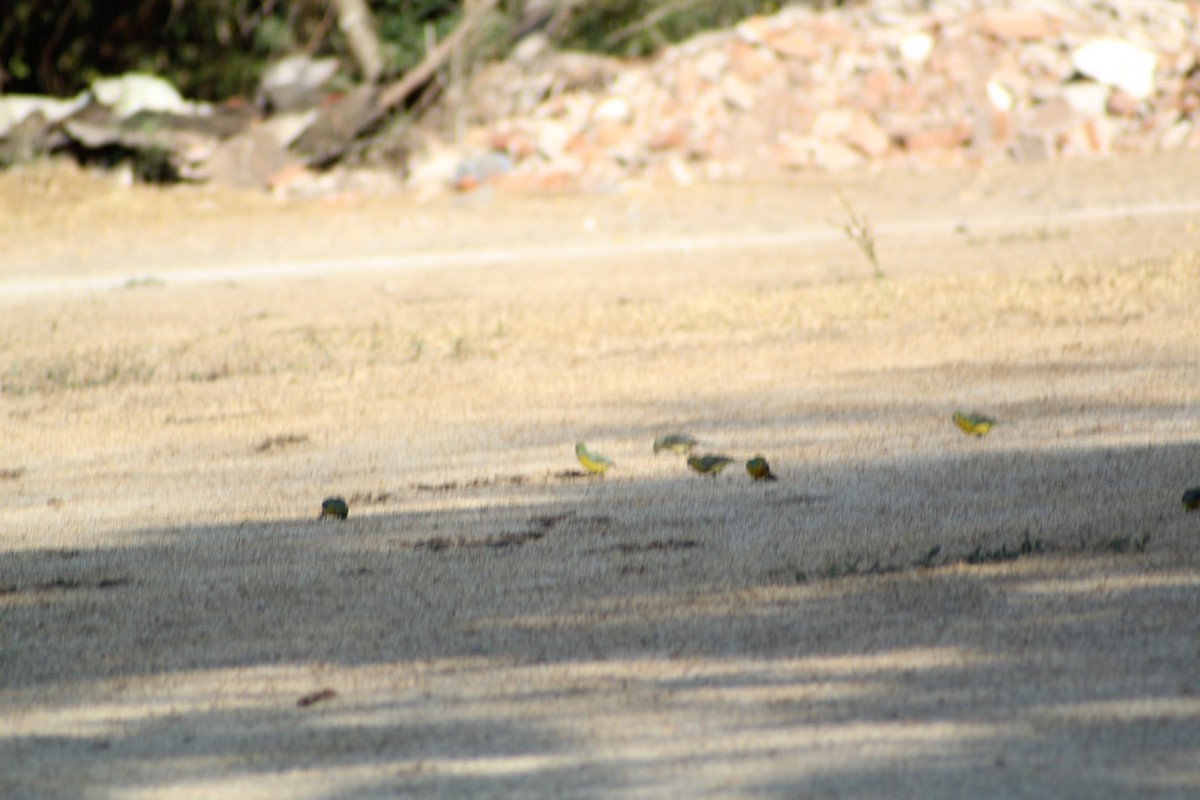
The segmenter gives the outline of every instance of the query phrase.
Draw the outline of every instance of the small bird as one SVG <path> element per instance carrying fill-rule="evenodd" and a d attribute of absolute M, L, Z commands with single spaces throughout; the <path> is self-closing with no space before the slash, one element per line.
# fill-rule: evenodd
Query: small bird
<path fill-rule="evenodd" d="M 341 497 L 329 497 L 324 500 L 321 505 L 321 510 L 318 519 L 335 518 L 343 520 L 347 519 L 348 515 L 348 506 L 345 500 Z"/>
<path fill-rule="evenodd" d="M 755 480 L 762 480 L 773 481 L 777 480 L 776 475 L 772 474 L 768 463 L 762 455 L 755 455 L 755 457 L 745 463 L 746 469 L 750 476 Z"/>
<path fill-rule="evenodd" d="M 966 434 L 976 436 L 982 436 L 989 432 L 991 428 L 995 423 L 994 419 L 984 416 L 976 414 L 965 414 L 956 411 L 951 418 Z"/>
<path fill-rule="evenodd" d="M 679 454 L 689 454 L 695 446 L 699 443 L 697 439 L 685 433 L 674 433 L 657 438 L 654 443 L 653 449 L 656 456 L 660 451 L 665 450 Z"/>
<path fill-rule="evenodd" d="M 1182 502 L 1185 508 L 1189 511 L 1200 509 L 1200 487 L 1194 487 L 1185 491 L 1182 497 Z"/>
<path fill-rule="evenodd" d="M 714 479 L 727 465 L 733 462 L 733 459 L 725 456 L 708 454 L 710 455 L 698 456 L 693 455 L 688 457 L 687 462 L 688 466 L 699 473 L 711 475 Z"/>
<path fill-rule="evenodd" d="M 613 461 L 601 454 L 589 452 L 584 442 L 580 441 L 575 444 L 575 452 L 579 461 L 589 474 L 597 474 L 602 476 L 607 470 L 615 465 Z"/>

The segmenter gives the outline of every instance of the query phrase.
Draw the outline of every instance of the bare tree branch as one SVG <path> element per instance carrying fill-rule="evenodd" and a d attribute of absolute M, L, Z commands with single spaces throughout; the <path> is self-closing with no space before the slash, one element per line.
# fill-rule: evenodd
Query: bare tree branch
<path fill-rule="evenodd" d="M 375 30 L 373 18 L 365 0 L 330 0 L 337 14 L 339 26 L 344 35 L 351 54 L 354 59 L 365 83 L 374 84 L 382 76 L 384 66 L 381 46 Z"/>
<path fill-rule="evenodd" d="M 497 5 L 498 0 L 479 0 L 462 19 L 454 30 L 434 48 L 426 54 L 425 58 L 416 66 L 382 92 L 376 103 L 376 114 L 380 116 L 401 103 L 418 88 L 427 82 L 485 15 Z"/>

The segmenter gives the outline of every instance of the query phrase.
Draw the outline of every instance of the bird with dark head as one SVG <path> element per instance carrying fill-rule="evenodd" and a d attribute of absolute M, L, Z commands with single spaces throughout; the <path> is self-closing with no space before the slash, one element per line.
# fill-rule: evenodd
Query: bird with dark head
<path fill-rule="evenodd" d="M 693 455 L 688 457 L 687 462 L 688 466 L 695 471 L 703 475 L 708 475 L 714 478 L 729 464 L 733 462 L 732 458 L 721 455 L 707 454 L 709 455 L 699 456 Z"/>
<path fill-rule="evenodd" d="M 775 481 L 777 478 L 771 471 L 768 463 L 762 455 L 757 455 L 745 463 L 746 469 L 749 475 L 755 480 Z"/>
<path fill-rule="evenodd" d="M 682 433 L 675 433 L 659 437 L 654 441 L 653 450 L 656 455 L 663 450 L 678 454 L 690 454 L 693 448 L 699 444 L 698 440 L 688 434 Z"/>
<path fill-rule="evenodd" d="M 344 499 L 340 497 L 329 497 L 324 500 L 321 505 L 321 510 L 318 519 L 324 520 L 330 518 L 344 520 L 348 518 L 348 505 Z"/>

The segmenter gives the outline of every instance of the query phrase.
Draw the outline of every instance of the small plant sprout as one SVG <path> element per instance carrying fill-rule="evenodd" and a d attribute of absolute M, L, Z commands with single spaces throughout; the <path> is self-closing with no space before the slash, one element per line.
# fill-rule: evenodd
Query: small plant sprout
<path fill-rule="evenodd" d="M 858 213 L 845 196 L 840 189 L 835 191 L 839 201 L 847 213 L 848 221 L 838 226 L 862 251 L 873 267 L 875 280 L 881 280 L 886 277 L 879 265 L 875 247 L 875 238 L 869 218 Z"/>

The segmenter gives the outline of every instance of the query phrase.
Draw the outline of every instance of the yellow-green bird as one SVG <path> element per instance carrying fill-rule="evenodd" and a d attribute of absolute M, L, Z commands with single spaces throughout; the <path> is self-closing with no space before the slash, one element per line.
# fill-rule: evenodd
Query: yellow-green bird
<path fill-rule="evenodd" d="M 661 451 L 664 450 L 679 454 L 690 454 L 693 448 L 699 444 L 698 440 L 688 434 L 682 433 L 674 433 L 657 438 L 654 443 L 653 450 L 656 455 Z"/>
<path fill-rule="evenodd" d="M 1189 511 L 1200 509 L 1200 487 L 1194 487 L 1185 491 L 1182 497 L 1182 502 L 1185 508 Z"/>
<path fill-rule="evenodd" d="M 982 415 L 974 414 L 965 414 L 956 411 L 951 418 L 966 434 L 976 436 L 982 436 L 989 432 L 991 428 L 995 423 L 994 419 Z"/>
<path fill-rule="evenodd" d="M 725 456 L 708 454 L 710 455 L 698 456 L 692 455 L 687 458 L 687 465 L 698 473 L 711 475 L 714 479 L 727 465 L 733 462 L 733 459 Z"/>
<path fill-rule="evenodd" d="M 344 520 L 348 518 L 348 506 L 345 500 L 340 497 L 329 497 L 324 500 L 321 505 L 321 511 L 318 518 L 322 520 L 329 518 L 334 518 Z"/>
<path fill-rule="evenodd" d="M 772 474 L 768 463 L 764 457 L 760 455 L 755 455 L 755 457 L 746 462 L 746 469 L 749 475 L 755 480 L 762 480 L 773 481 L 777 480 L 776 475 Z"/>
<path fill-rule="evenodd" d="M 575 444 L 575 452 L 578 459 L 588 473 L 592 474 L 603 475 L 607 470 L 615 465 L 612 460 L 600 454 L 589 452 L 584 442 L 580 441 Z"/>

